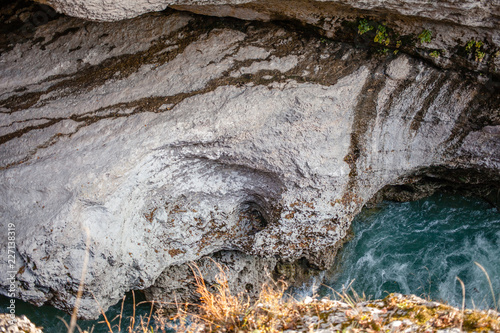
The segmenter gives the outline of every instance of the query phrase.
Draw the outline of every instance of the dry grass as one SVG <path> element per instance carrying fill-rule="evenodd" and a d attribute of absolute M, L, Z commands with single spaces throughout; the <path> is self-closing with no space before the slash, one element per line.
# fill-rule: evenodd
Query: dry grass
<path fill-rule="evenodd" d="M 281 281 L 270 284 L 265 284 L 257 300 L 253 301 L 243 294 L 235 295 L 231 293 L 225 272 L 220 264 L 216 263 L 220 272 L 216 278 L 216 284 L 212 286 L 207 286 L 198 267 L 194 265 L 191 266 L 195 279 L 196 292 L 200 295 L 200 303 L 179 305 L 175 316 L 171 318 L 175 323 L 168 322 L 160 316 L 157 321 L 163 321 L 164 327 L 169 327 L 181 332 L 249 332 L 279 332 L 289 326 L 292 321 L 299 320 L 300 315 L 294 312 L 293 302 L 283 302 L 283 296 L 287 285 Z"/>
<path fill-rule="evenodd" d="M 206 333 L 211 332 L 280 332 L 290 329 L 306 332 L 311 332 L 319 328 L 328 329 L 332 331 L 371 332 L 393 330 L 392 323 L 398 321 L 403 323 L 401 329 L 412 326 L 416 329 L 426 329 L 431 331 L 454 328 L 478 331 L 489 330 L 500 331 L 500 318 L 495 311 L 477 311 L 460 309 L 424 300 L 415 296 L 407 296 L 392 294 L 383 300 L 366 301 L 364 295 L 360 296 L 349 286 L 340 293 L 336 293 L 339 301 L 310 299 L 300 303 L 292 299 L 284 300 L 284 291 L 287 286 L 283 283 L 273 283 L 264 285 L 258 299 L 253 302 L 243 295 L 233 295 L 230 291 L 228 282 L 222 267 L 218 265 L 220 273 L 214 286 L 207 286 L 197 266 L 192 266 L 197 291 L 200 296 L 200 304 L 179 304 L 177 313 L 173 318 L 157 317 L 157 322 L 164 326 L 157 331 L 165 332 L 165 327 L 169 327 L 178 332 Z M 341 320 L 330 320 L 340 316 L 345 318 Z"/>
<path fill-rule="evenodd" d="M 319 300 L 308 297 L 305 301 L 299 302 L 285 295 L 286 284 L 282 282 L 271 282 L 264 285 L 258 299 L 253 301 L 243 294 L 233 294 L 230 289 L 227 277 L 222 266 L 216 263 L 220 272 L 213 285 L 207 285 L 196 265 L 191 266 L 195 279 L 195 287 L 199 297 L 199 303 L 195 304 L 185 303 L 177 304 L 177 313 L 172 317 L 166 316 L 160 306 L 153 318 L 153 303 L 148 316 L 136 318 L 135 310 L 124 333 L 162 333 L 174 331 L 180 332 L 206 333 L 210 332 L 265 333 L 280 332 L 289 329 L 305 332 L 312 332 L 319 328 L 331 331 L 366 332 L 392 331 L 396 332 L 411 329 L 432 331 L 455 328 L 471 331 L 491 331 L 500 332 L 500 314 L 493 310 L 485 311 L 465 310 L 463 304 L 461 309 L 433 302 L 411 295 L 391 294 L 383 300 L 367 301 L 353 290 L 349 284 L 341 293 L 335 292 L 338 300 Z M 110 321 L 103 312 L 104 320 L 110 333 L 122 332 L 123 306 L 122 302 L 122 313 Z M 398 321 L 401 326 L 395 329 L 392 325 Z"/>
<path fill-rule="evenodd" d="M 150 311 L 148 316 L 142 316 L 136 317 L 136 305 L 141 305 L 146 302 L 138 303 L 136 304 L 135 298 L 135 294 L 132 290 L 133 303 L 133 314 L 129 318 L 129 323 L 126 329 L 126 333 L 151 333 L 155 331 L 152 325 L 151 326 L 153 316 L 154 302 L 148 302 L 146 303 L 151 303 Z M 108 319 L 105 313 L 100 306 L 98 301 L 95 299 L 99 306 L 104 319 L 104 322 L 107 326 L 110 333 L 116 333 L 114 332 L 122 333 L 122 326 L 123 312 L 125 300 L 125 295 L 122 300 L 122 304 L 120 314 L 111 320 Z M 112 323 L 116 321 L 117 319 L 118 323 L 113 325 Z"/>
<path fill-rule="evenodd" d="M 221 265 L 214 261 L 219 271 L 215 284 L 208 286 L 196 264 L 190 266 L 194 275 L 196 291 L 199 295 L 199 304 L 182 303 L 177 305 L 177 313 L 172 317 L 167 317 L 160 304 L 151 302 L 151 309 L 148 316 L 140 316 L 136 319 L 135 296 L 133 292 L 133 311 L 126 333 L 150 333 L 171 331 L 200 333 L 217 332 L 253 333 L 266 332 L 281 332 L 288 329 L 298 330 L 302 332 L 311 332 L 319 328 L 327 328 L 332 331 L 375 332 L 388 329 L 394 331 L 391 325 L 397 321 L 402 323 L 401 329 L 412 326 L 416 329 L 433 330 L 454 328 L 477 331 L 493 331 L 500 332 L 500 314 L 492 310 L 485 311 L 465 310 L 465 288 L 463 282 L 457 277 L 462 286 L 463 300 L 461 309 L 424 300 L 415 296 L 407 296 L 392 294 L 382 300 L 370 302 L 355 292 L 350 285 L 341 292 L 333 291 L 340 301 L 306 299 L 301 303 L 289 297 L 285 299 L 286 283 L 272 281 L 263 285 L 259 297 L 253 301 L 244 294 L 233 294 L 230 289 L 226 273 Z M 74 311 L 69 325 L 65 322 L 69 333 L 73 333 L 75 328 L 81 333 L 85 333 L 76 324 L 78 305 L 83 292 L 83 286 L 88 260 L 89 236 L 87 232 L 87 242 L 86 255 Z M 122 332 L 122 327 L 124 296 L 120 314 L 110 321 L 100 306 L 104 321 L 110 333 Z M 484 273 L 489 283 L 495 309 L 497 305 L 490 278 L 482 265 L 475 263 Z M 160 306 L 152 320 L 154 303 Z M 343 319 L 332 321 L 330 317 Z"/>
<path fill-rule="evenodd" d="M 310 331 L 320 327 L 332 312 L 336 311 L 338 303 L 318 301 L 309 297 L 302 303 L 284 294 L 287 287 L 286 283 L 280 281 L 263 284 L 259 297 L 255 300 L 251 300 L 243 294 L 235 295 L 231 293 L 224 269 L 216 263 L 220 273 L 216 278 L 216 284 L 208 287 L 199 270 L 195 265 L 191 266 L 195 279 L 195 288 L 200 297 L 200 304 L 178 304 L 176 316 L 168 318 L 161 315 L 157 316 L 156 321 L 159 331 L 164 332 L 167 327 L 179 332 L 207 333 L 212 332 L 241 332 L 263 333 L 281 332 L 288 329 L 295 329 Z M 310 322 L 311 317 L 318 320 Z M 346 304 L 346 309 L 350 308 Z"/>

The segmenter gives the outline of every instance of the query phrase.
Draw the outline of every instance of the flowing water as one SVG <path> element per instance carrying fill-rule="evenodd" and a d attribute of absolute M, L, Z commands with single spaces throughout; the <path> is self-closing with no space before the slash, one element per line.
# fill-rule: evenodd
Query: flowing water
<path fill-rule="evenodd" d="M 16 316 L 26 315 L 37 327 L 43 327 L 43 332 L 48 333 L 65 333 L 67 330 L 63 320 L 69 325 L 71 316 L 62 311 L 50 306 L 37 307 L 16 299 Z M 122 315 L 121 332 L 128 332 L 127 328 L 130 324 L 130 319 L 134 312 L 134 304 L 132 294 L 127 293 L 122 313 L 121 309 L 122 301 L 112 307 L 106 312 L 106 316 L 112 326 L 114 331 L 118 331 L 119 318 L 116 317 L 121 313 Z M 80 328 L 89 332 L 98 333 L 109 333 L 109 329 L 104 321 L 103 315 L 97 320 L 78 320 L 77 323 Z M 137 306 L 135 308 L 135 318 L 144 317 L 148 317 L 150 312 L 150 303 L 147 304 L 143 303 L 144 297 L 139 293 L 135 293 L 135 298 Z M 7 313 L 7 307 L 9 303 L 9 299 L 0 295 L 0 313 Z M 79 332 L 76 328 L 75 332 Z"/>
<path fill-rule="evenodd" d="M 419 201 L 403 203 L 385 202 L 372 209 L 366 209 L 353 221 L 352 228 L 354 235 L 339 253 L 338 264 L 326 273 L 326 284 L 338 291 L 352 282 L 352 288 L 358 293 L 374 299 L 383 298 L 390 292 L 410 293 L 445 302 L 455 306 L 462 306 L 462 290 L 457 276 L 464 282 L 466 291 L 466 303 L 469 308 L 479 308 L 494 307 L 493 297 L 485 274 L 474 262 L 481 264 L 489 274 L 496 299 L 500 299 L 500 214 L 497 210 L 481 200 L 450 195 L 439 194 Z M 321 294 L 332 292 L 327 288 L 322 288 Z"/>
<path fill-rule="evenodd" d="M 497 301 L 500 297 L 500 213 L 482 200 L 449 195 L 440 194 L 419 201 L 404 203 L 385 202 L 372 209 L 366 209 L 353 221 L 352 228 L 354 235 L 339 253 L 338 264 L 325 274 L 327 285 L 339 291 L 353 280 L 352 287 L 359 293 L 364 293 L 372 298 L 381 298 L 392 292 L 411 293 L 444 301 L 457 306 L 462 303 L 462 291 L 456 277 L 460 277 L 465 282 L 468 307 L 484 308 L 493 306 L 493 298 L 485 275 L 474 262 L 480 263 L 489 273 Z M 67 331 L 58 316 L 69 322 L 69 315 L 50 307 L 37 307 L 17 301 L 17 315 L 24 314 L 38 326 L 43 326 L 46 332 L 55 333 Z M 78 321 L 81 328 L 95 327 L 94 333 L 108 332 L 106 325 L 93 321 Z M 129 293 L 124 311 L 124 318 L 132 315 L 132 299 Z M 110 320 L 120 313 L 121 304 L 117 304 L 106 313 Z M 0 297 L 0 312 L 6 312 L 8 298 Z M 138 308 L 136 313 L 143 316 L 149 314 L 149 305 Z M 323 287 L 319 294 L 331 293 L 330 289 Z M 122 330 L 126 332 L 124 324 Z"/>

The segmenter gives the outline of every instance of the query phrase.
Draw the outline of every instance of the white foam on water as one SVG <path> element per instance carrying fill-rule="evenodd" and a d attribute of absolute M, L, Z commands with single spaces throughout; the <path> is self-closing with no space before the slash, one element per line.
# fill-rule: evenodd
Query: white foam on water
<path fill-rule="evenodd" d="M 478 262 L 488 271 L 495 293 L 500 293 L 500 213 L 481 200 L 441 194 L 417 202 L 401 203 L 385 203 L 374 213 L 365 211 L 353 224 L 354 238 L 344 246 L 337 259 L 339 263 L 326 273 L 326 284 L 334 288 L 338 289 L 354 280 L 353 287 L 359 294 L 364 293 L 374 298 L 384 297 L 391 292 L 411 293 L 459 306 L 462 301 L 462 291 L 456 277 L 460 277 L 466 284 L 466 303 L 468 307 L 484 308 L 493 307 L 493 300 L 486 276 L 473 262 Z"/>

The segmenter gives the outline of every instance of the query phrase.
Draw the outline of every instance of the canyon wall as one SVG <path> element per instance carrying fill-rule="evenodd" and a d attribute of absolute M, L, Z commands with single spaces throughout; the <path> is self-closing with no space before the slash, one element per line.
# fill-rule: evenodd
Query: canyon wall
<path fill-rule="evenodd" d="M 494 197 L 500 187 L 500 98 L 495 53 L 498 36 L 498 6 L 485 2 L 478 12 L 492 22 L 470 19 L 464 41 L 474 36 L 491 37 L 488 54 L 481 62 L 457 48 L 446 62 L 418 52 L 418 46 L 407 44 L 408 52 L 387 52 L 362 39 L 360 44 L 288 22 L 265 22 L 201 16 L 170 10 L 112 23 L 90 21 L 58 15 L 26 31 L 13 24 L 0 47 L 0 206 L 2 231 L 12 222 L 16 229 L 16 279 L 21 299 L 37 304 L 48 303 L 68 311 L 73 308 L 86 252 L 86 229 L 90 230 L 91 242 L 80 316 L 91 319 L 100 313 L 91 291 L 104 309 L 120 300 L 126 291 L 147 289 L 151 298 L 186 288 L 186 263 L 214 254 L 237 272 L 232 282 L 250 290 L 264 279 L 266 269 L 275 272 L 298 260 L 320 269 L 330 266 L 354 216 L 369 202 L 396 188 L 407 192 L 424 185 L 460 190 L 468 186 L 476 187 L 484 197 Z M 70 1 L 52 3 L 59 10 L 83 17 L 92 10 Z M 428 16 L 441 21 L 440 29 L 464 23 L 462 18 Z M 141 7 L 131 15 L 164 8 L 164 2 L 146 2 L 154 7 Z M 8 272 L 0 269 L 1 292 L 6 294 Z M 7 268 L 7 248 L 2 247 L 0 265 Z M 110 9 L 111 17 L 89 17 L 101 19 L 124 18 Z M 7 244 L 7 232 L 2 233 L 2 244 Z M 475 2 L 464 2 L 461 6 L 474 6 Z M 460 41 L 445 39 L 451 45 Z M 24 21 L 13 16 L 12 22 Z"/>
<path fill-rule="evenodd" d="M 500 59 L 498 52 L 500 48 L 500 0 L 444 0 L 375 0 L 354 1 L 350 0 L 167 0 L 143 0 L 139 1 L 123 0 L 104 1 L 100 0 L 36 0 L 54 7 L 57 11 L 65 14 L 90 20 L 105 21 L 114 21 L 134 17 L 148 12 L 164 10 L 170 8 L 205 15 L 221 17 L 233 17 L 246 20 L 273 21 L 289 21 L 315 30 L 326 37 L 344 41 L 353 39 L 346 27 L 348 23 L 363 18 L 375 21 L 382 24 L 390 24 L 390 28 L 396 35 L 388 45 L 399 48 L 407 53 L 425 58 L 443 68 L 465 68 L 493 72 L 499 77 Z M 486 61 L 469 61 L 463 57 L 465 53 L 474 53 L 474 50 L 465 50 L 467 43 L 481 41 L 480 58 Z M 432 38 L 416 47 L 407 43 L 408 37 L 420 35 L 425 29 L 432 33 Z M 359 37 L 354 42 L 359 43 Z M 478 57 L 472 56 L 473 60 Z"/>

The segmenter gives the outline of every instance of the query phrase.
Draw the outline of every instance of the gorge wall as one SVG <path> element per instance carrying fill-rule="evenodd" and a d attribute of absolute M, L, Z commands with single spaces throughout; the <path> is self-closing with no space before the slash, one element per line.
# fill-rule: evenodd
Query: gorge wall
<path fill-rule="evenodd" d="M 346 27 L 348 22 L 357 21 L 361 18 L 367 18 L 383 24 L 390 24 L 390 30 L 395 32 L 397 36 L 390 36 L 392 40 L 386 44 L 394 48 L 399 48 L 407 53 L 425 58 L 443 68 L 466 68 L 494 72 L 498 77 L 500 37 L 497 32 L 500 27 L 500 0 L 378 0 L 364 0 L 360 1 L 346 0 L 165 0 L 132 1 L 128 0 L 113 1 L 90 0 L 38 0 L 39 2 L 51 5 L 58 11 L 72 16 L 101 21 L 114 21 L 126 18 L 131 18 L 147 12 L 162 10 L 168 7 L 179 10 L 220 17 L 234 17 L 246 20 L 274 21 L 285 20 L 314 29 L 319 33 L 327 37 L 345 41 L 355 39 L 354 43 L 359 43 L 361 38 L 353 38 Z M 479 57 L 486 57 L 484 61 L 467 61 L 465 46 L 469 41 L 481 41 Z M 415 48 L 412 44 L 408 45 L 408 37 L 420 35 L 424 28 L 432 33 L 432 39 Z"/>
<path fill-rule="evenodd" d="M 477 8 L 464 18 L 453 15 L 453 2 L 442 2 L 451 10 L 438 16 L 426 11 L 410 19 L 405 1 L 391 1 L 403 7 L 373 10 L 374 16 L 387 13 L 387 26 L 397 31 L 398 24 L 418 33 L 427 23 L 440 32 L 431 43 L 419 43 L 418 38 L 400 47 L 372 43 L 374 31 L 361 37 L 357 30 L 361 10 L 370 10 L 364 2 L 351 15 L 354 25 L 340 23 L 345 17 L 346 3 L 339 1 L 322 14 L 339 19 L 335 29 L 318 29 L 318 22 L 269 22 L 273 18 L 296 19 L 290 15 L 264 14 L 263 2 L 234 1 L 237 6 L 194 7 L 194 2 L 178 2 L 174 8 L 214 14 L 218 11 L 255 21 L 210 17 L 170 10 L 112 23 L 90 21 L 53 14 L 44 22 L 24 30 L 39 7 L 7 7 L 0 59 L 0 202 L 2 231 L 12 222 L 16 225 L 16 277 L 20 298 L 36 304 L 48 303 L 69 312 L 74 304 L 86 250 L 85 228 L 93 235 L 80 315 L 88 319 L 100 315 L 91 291 L 104 309 L 120 300 L 126 290 L 146 290 L 150 298 L 169 300 L 175 290 L 189 298 L 186 263 L 197 260 L 204 271 L 214 270 L 206 256 L 211 256 L 234 268 L 232 283 L 251 290 L 271 272 L 291 272 L 290 263 L 298 262 L 322 269 L 330 266 L 353 218 L 365 204 L 385 195 L 395 197 L 425 194 L 438 188 L 472 191 L 496 201 L 500 187 L 500 103 L 498 69 L 498 2 L 463 2 L 456 9 Z M 151 9 L 134 1 L 136 10 L 93 9 L 94 2 L 52 2 L 59 11 L 92 19 L 118 19 L 165 8 L 165 2 L 149 2 Z M 482 60 L 464 51 L 467 41 L 484 40 Z M 0 292 L 7 293 L 8 272 L 2 269 Z M 429 55 L 429 49 L 448 48 L 438 59 Z M 0 265 L 7 268 L 7 248 L 2 247 Z M 293 2 L 306 13 L 312 2 Z M 7 244 L 7 232 L 2 233 L 2 244 Z M 375 25 L 379 15 L 369 19 Z"/>

